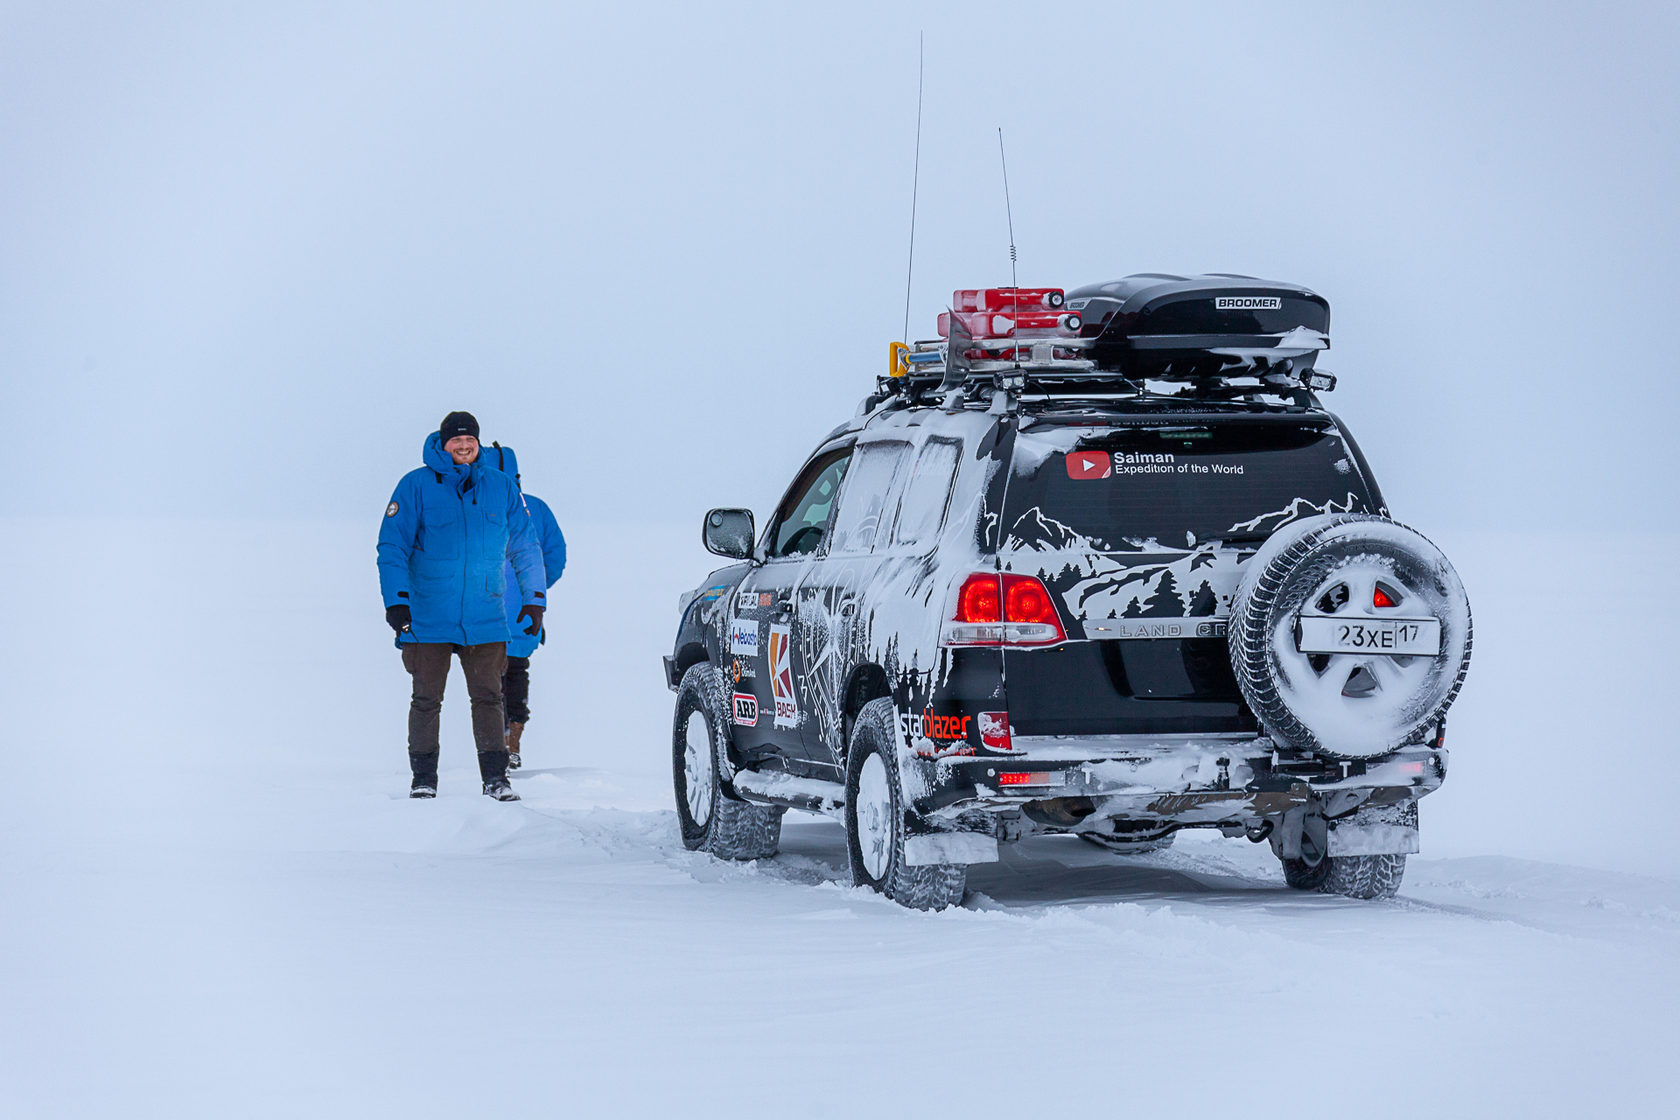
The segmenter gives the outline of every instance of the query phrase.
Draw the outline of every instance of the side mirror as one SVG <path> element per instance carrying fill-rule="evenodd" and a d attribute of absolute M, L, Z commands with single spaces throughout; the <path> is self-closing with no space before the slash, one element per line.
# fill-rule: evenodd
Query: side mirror
<path fill-rule="evenodd" d="M 710 552 L 730 558 L 745 559 L 752 557 L 755 536 L 753 515 L 750 510 L 733 508 L 711 509 L 706 515 L 703 528 L 703 543 Z"/>

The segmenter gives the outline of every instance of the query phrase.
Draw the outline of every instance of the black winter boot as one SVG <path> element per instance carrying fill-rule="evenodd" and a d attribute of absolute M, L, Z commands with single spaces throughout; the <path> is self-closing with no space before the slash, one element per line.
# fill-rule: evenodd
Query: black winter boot
<path fill-rule="evenodd" d="M 479 752 L 478 756 L 483 786 L 483 793 L 500 801 L 516 801 L 521 799 L 512 788 L 507 779 L 508 756 L 506 750 Z"/>
<path fill-rule="evenodd" d="M 435 798 L 438 784 L 437 773 L 438 757 L 437 753 L 423 754 L 410 753 L 412 777 L 410 797 L 417 799 Z"/>

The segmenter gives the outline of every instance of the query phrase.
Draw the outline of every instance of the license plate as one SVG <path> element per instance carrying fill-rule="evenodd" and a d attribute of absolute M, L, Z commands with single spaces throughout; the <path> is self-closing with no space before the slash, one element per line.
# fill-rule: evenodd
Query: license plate
<path fill-rule="evenodd" d="M 1303 616 L 1299 622 L 1298 649 L 1307 654 L 1378 653 L 1399 656 L 1432 656 L 1440 652 L 1441 625 L 1438 619 L 1345 620 L 1332 617 Z"/>

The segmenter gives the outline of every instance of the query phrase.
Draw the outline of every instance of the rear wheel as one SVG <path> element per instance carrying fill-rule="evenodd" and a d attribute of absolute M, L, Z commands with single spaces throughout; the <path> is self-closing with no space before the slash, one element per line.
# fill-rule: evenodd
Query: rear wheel
<path fill-rule="evenodd" d="M 848 757 L 845 821 L 847 826 L 849 858 L 855 885 L 870 886 L 902 905 L 915 909 L 939 910 L 960 902 L 966 886 L 966 866 L 943 864 L 911 867 L 906 860 L 907 819 L 897 762 L 893 701 L 881 698 L 866 704 L 854 723 Z"/>
<path fill-rule="evenodd" d="M 1318 889 L 1324 893 L 1365 900 L 1394 897 L 1403 878 L 1407 857 L 1403 853 L 1330 857 L 1325 861 L 1329 866 L 1327 875 Z"/>
<path fill-rule="evenodd" d="M 778 849 L 783 809 L 752 804 L 735 798 L 727 786 L 722 763 L 727 761 L 727 726 L 723 720 L 722 688 L 712 666 L 701 662 L 686 671 L 679 689 L 673 728 L 673 774 L 676 805 L 684 846 L 726 859 L 745 860 L 773 857 Z"/>
<path fill-rule="evenodd" d="M 1325 857 L 1315 864 L 1296 859 L 1281 859 L 1286 884 L 1293 888 L 1365 900 L 1394 897 L 1403 878 L 1407 857 L 1403 854 Z"/>
<path fill-rule="evenodd" d="M 1319 890 L 1323 885 L 1330 872 L 1331 862 L 1328 858 L 1322 859 L 1315 865 L 1304 860 L 1284 858 L 1281 862 L 1286 883 L 1289 887 L 1300 890 Z"/>

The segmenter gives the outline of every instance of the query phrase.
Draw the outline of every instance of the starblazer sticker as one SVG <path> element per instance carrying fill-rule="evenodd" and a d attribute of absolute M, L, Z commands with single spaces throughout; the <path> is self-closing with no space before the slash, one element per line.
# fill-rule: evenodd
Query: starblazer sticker
<path fill-rule="evenodd" d="M 769 660 L 775 709 L 773 723 L 778 728 L 793 728 L 797 726 L 799 713 L 791 669 L 791 636 L 788 626 L 772 625 L 769 631 Z"/>

